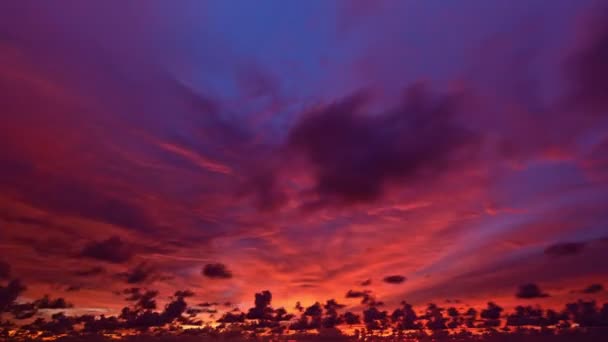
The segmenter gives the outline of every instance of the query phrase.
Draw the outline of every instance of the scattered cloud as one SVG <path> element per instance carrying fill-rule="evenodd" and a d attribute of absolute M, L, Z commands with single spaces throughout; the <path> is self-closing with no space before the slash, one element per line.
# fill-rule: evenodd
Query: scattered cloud
<path fill-rule="evenodd" d="M 539 286 L 533 283 L 529 283 L 520 286 L 516 295 L 517 298 L 527 299 L 538 298 L 548 297 L 549 295 L 547 294 L 542 292 Z"/>
<path fill-rule="evenodd" d="M 383 281 L 390 284 L 400 284 L 406 281 L 406 277 L 399 275 L 390 275 L 392 276 L 387 276 L 383 278 Z"/>
<path fill-rule="evenodd" d="M 113 236 L 103 241 L 94 241 L 87 244 L 84 248 L 81 253 L 82 256 L 108 262 L 113 263 L 123 263 L 129 261 L 134 255 L 132 248 L 119 237 L 117 236 Z"/>
<path fill-rule="evenodd" d="M 230 272 L 226 266 L 226 265 L 219 263 L 216 263 L 212 264 L 206 264 L 201 273 L 205 276 L 209 278 L 216 279 L 228 279 L 233 277 L 232 272 Z"/>

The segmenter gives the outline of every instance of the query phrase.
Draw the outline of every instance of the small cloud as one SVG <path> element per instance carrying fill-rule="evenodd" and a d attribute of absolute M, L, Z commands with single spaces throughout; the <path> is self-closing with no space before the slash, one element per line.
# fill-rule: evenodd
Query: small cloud
<path fill-rule="evenodd" d="M 529 283 L 520 286 L 516 295 L 517 298 L 527 299 L 538 298 L 548 297 L 549 295 L 547 294 L 542 292 L 538 285 L 537 285 L 533 283 Z"/>
<path fill-rule="evenodd" d="M 360 291 L 350 290 L 346 293 L 345 298 L 363 298 L 369 296 L 370 292 L 371 291 Z"/>
<path fill-rule="evenodd" d="M 72 304 L 67 302 L 64 298 L 60 298 L 52 299 L 47 295 L 44 296 L 44 297 L 40 299 L 35 301 L 34 304 L 37 308 L 42 309 L 64 309 L 73 307 L 73 305 Z"/>
<path fill-rule="evenodd" d="M 604 291 L 604 288 L 602 284 L 592 284 L 580 292 L 587 294 L 593 294 L 598 293 Z"/>
<path fill-rule="evenodd" d="M 363 287 L 371 285 L 372 281 L 371 279 L 368 279 L 360 283 L 360 286 L 365 286 Z"/>
<path fill-rule="evenodd" d="M 91 242 L 85 246 L 81 253 L 82 256 L 112 263 L 123 263 L 131 259 L 133 255 L 132 249 L 117 236 L 113 236 L 106 240 Z"/>
<path fill-rule="evenodd" d="M 87 269 L 78 270 L 74 272 L 74 275 L 81 277 L 85 277 L 98 275 L 106 272 L 105 268 L 104 268 L 100 266 L 97 266 Z"/>
<path fill-rule="evenodd" d="M 390 284 L 400 284 L 406 281 L 406 277 L 399 275 L 392 275 L 384 278 L 383 281 Z"/>
<path fill-rule="evenodd" d="M 128 272 L 120 273 L 119 276 L 125 279 L 127 283 L 132 284 L 136 284 L 141 283 L 149 279 L 152 274 L 154 270 L 153 268 L 145 263 L 140 263 L 134 268 Z"/>
<path fill-rule="evenodd" d="M 220 279 L 227 279 L 232 278 L 232 274 L 227 268 L 224 264 L 218 263 L 214 263 L 216 264 L 206 264 L 201 273 L 205 276 L 209 278 Z"/>
<path fill-rule="evenodd" d="M 565 256 L 574 255 L 580 253 L 585 247 L 587 243 L 581 242 L 567 242 L 563 243 L 558 243 L 547 247 L 544 252 L 546 255 L 553 256 Z"/>

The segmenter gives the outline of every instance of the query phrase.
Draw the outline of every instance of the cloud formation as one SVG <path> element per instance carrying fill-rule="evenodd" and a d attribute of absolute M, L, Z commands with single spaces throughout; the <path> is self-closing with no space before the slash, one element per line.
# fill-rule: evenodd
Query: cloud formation
<path fill-rule="evenodd" d="M 549 295 L 545 293 L 543 293 L 537 284 L 531 283 L 527 283 L 529 284 L 524 284 L 520 286 L 516 294 L 516 298 L 528 299 L 548 297 Z"/>
<path fill-rule="evenodd" d="M 455 117 L 459 110 L 458 95 L 436 95 L 431 93 L 426 85 L 418 84 L 406 88 L 402 103 L 398 107 L 381 114 L 366 113 L 370 95 L 362 92 L 308 113 L 302 117 L 289 133 L 288 144 L 295 151 L 303 153 L 312 164 L 315 177 L 314 189 L 322 200 L 347 203 L 372 201 L 382 196 L 386 186 L 393 184 L 406 184 L 437 177 L 448 169 L 448 163 L 457 165 L 462 157 L 474 152 L 479 143 L 478 135 L 457 121 Z"/>
<path fill-rule="evenodd" d="M 390 275 L 392 276 L 387 276 L 383 278 L 383 281 L 390 284 L 400 284 L 406 281 L 406 277 L 399 275 Z"/>
<path fill-rule="evenodd" d="M 123 263 L 129 261 L 133 256 L 133 249 L 118 236 L 113 236 L 103 241 L 94 241 L 87 244 L 83 249 L 81 253 L 82 256 L 112 263 Z"/>
<path fill-rule="evenodd" d="M 227 279 L 232 278 L 232 274 L 224 264 L 219 263 L 215 263 L 213 264 L 209 264 L 205 265 L 202 271 L 203 275 L 209 278 L 218 279 Z"/>

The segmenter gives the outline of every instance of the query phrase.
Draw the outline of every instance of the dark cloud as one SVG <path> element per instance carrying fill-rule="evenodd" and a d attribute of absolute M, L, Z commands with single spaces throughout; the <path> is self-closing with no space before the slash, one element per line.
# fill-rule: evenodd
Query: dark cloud
<path fill-rule="evenodd" d="M 100 241 L 95 241 L 90 243 L 85 246 L 81 253 L 82 256 L 113 263 L 123 263 L 131 259 L 133 255 L 132 248 L 126 243 L 122 241 L 120 237 L 116 236 L 112 236 L 106 240 Z"/>
<path fill-rule="evenodd" d="M 580 253 L 585 247 L 587 243 L 581 242 L 567 242 L 563 243 L 558 243 L 547 247 L 544 251 L 545 255 L 556 256 L 563 256 L 574 255 Z"/>
<path fill-rule="evenodd" d="M 105 268 L 104 268 L 100 266 L 96 266 L 86 269 L 78 270 L 74 272 L 74 275 L 81 277 L 86 277 L 93 276 L 105 273 L 106 272 Z"/>
<path fill-rule="evenodd" d="M 350 290 L 346 293 L 345 298 L 362 298 L 366 297 L 370 295 L 370 291 L 360 291 Z"/>
<path fill-rule="evenodd" d="M 73 307 L 73 305 L 72 304 L 67 302 L 64 298 L 58 298 L 54 299 L 50 298 L 47 294 L 44 297 L 35 301 L 34 304 L 37 308 L 42 309 L 64 309 Z"/>
<path fill-rule="evenodd" d="M 12 280 L 5 286 L 0 286 L 0 314 L 8 309 L 11 305 L 19 296 L 22 293 L 27 289 L 19 280 Z"/>
<path fill-rule="evenodd" d="M 370 279 L 368 279 L 360 283 L 360 286 L 370 286 L 372 284 L 372 280 Z"/>
<path fill-rule="evenodd" d="M 198 306 L 203 307 L 207 307 L 216 306 L 220 304 L 216 302 L 204 302 L 200 304 L 198 304 Z"/>
<path fill-rule="evenodd" d="M 589 286 L 581 291 L 582 293 L 589 294 L 593 294 L 598 293 L 604 291 L 604 286 L 601 284 L 593 284 Z"/>
<path fill-rule="evenodd" d="M 608 115 L 608 65 L 605 60 L 608 60 L 608 8 L 601 8 L 593 13 L 593 18 L 587 22 L 591 23 L 588 32 L 589 38 L 585 45 L 570 58 L 567 63 L 566 74 L 571 86 L 571 100 L 575 102 L 579 107 L 593 114 L 597 114 Z"/>
<path fill-rule="evenodd" d="M 131 296 L 127 299 L 135 302 L 135 308 L 145 310 L 152 310 L 156 309 L 157 305 L 155 299 L 159 291 L 147 290 L 141 293 L 139 288 L 133 288 L 131 292 Z"/>
<path fill-rule="evenodd" d="M 482 324 L 483 327 L 498 327 L 501 323 L 500 318 L 501 314 L 504 310 L 503 308 L 493 302 L 487 303 L 487 308 L 481 311 L 480 316 L 484 321 Z"/>
<path fill-rule="evenodd" d="M 364 304 L 370 306 L 380 306 L 384 305 L 384 303 L 380 301 L 376 301 L 375 297 L 372 292 L 372 291 L 367 290 L 363 291 L 361 291 L 350 290 L 346 293 L 345 298 L 361 298 L 361 304 Z"/>
<path fill-rule="evenodd" d="M 406 277 L 399 275 L 390 275 L 392 276 L 387 276 L 384 278 L 383 279 L 384 282 L 391 284 L 400 284 L 406 281 Z"/>
<path fill-rule="evenodd" d="M 456 96 L 444 96 L 436 98 L 421 84 L 408 87 L 403 103 L 398 108 L 381 115 L 372 115 L 363 113 L 368 100 L 367 96 L 360 93 L 304 116 L 289 132 L 288 143 L 292 150 L 302 152 L 312 164 L 316 177 L 315 191 L 323 199 L 345 203 L 373 201 L 381 196 L 387 183 L 409 183 L 438 176 L 450 167 L 458 166 L 458 159 L 464 155 L 457 153 L 475 150 L 479 140 L 477 134 L 459 124 L 455 118 L 460 105 Z"/>
<path fill-rule="evenodd" d="M 203 275 L 209 278 L 220 279 L 227 279 L 232 278 L 232 274 L 224 264 L 218 263 L 214 263 L 216 264 L 209 264 L 205 265 L 202 271 Z"/>
<path fill-rule="evenodd" d="M 270 306 L 272 299 L 272 295 L 270 291 L 266 290 L 255 294 L 254 307 L 249 309 L 246 316 L 249 319 L 257 319 L 261 320 L 270 319 L 273 311 Z"/>
<path fill-rule="evenodd" d="M 176 297 L 180 297 L 185 298 L 192 297 L 196 294 L 195 293 L 189 290 L 179 290 L 175 292 L 173 296 Z"/>
<path fill-rule="evenodd" d="M 20 320 L 32 318 L 34 316 L 38 313 L 38 309 L 34 303 L 20 303 L 18 304 L 12 304 L 10 307 L 10 312 L 16 319 Z"/>
<path fill-rule="evenodd" d="M 532 283 L 528 283 L 520 286 L 516 295 L 517 298 L 527 299 L 538 298 L 548 297 L 549 295 L 545 293 L 543 293 L 537 284 Z"/>
<path fill-rule="evenodd" d="M 11 268 L 9 264 L 5 262 L 1 261 L 0 262 L 0 279 L 8 279 L 10 275 L 11 271 Z"/>
<path fill-rule="evenodd" d="M 124 279 L 127 283 L 132 284 L 137 284 L 142 283 L 150 279 L 150 278 L 154 272 L 154 268 L 144 262 L 142 262 L 129 271 L 119 274 L 120 277 Z"/>

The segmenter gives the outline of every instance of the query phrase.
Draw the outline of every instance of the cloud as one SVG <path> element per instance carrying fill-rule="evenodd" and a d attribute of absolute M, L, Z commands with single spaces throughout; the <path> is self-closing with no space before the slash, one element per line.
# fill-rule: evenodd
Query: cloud
<path fill-rule="evenodd" d="M 360 283 L 360 286 L 366 287 L 364 286 L 370 286 L 372 284 L 372 280 L 370 279 L 368 279 Z"/>
<path fill-rule="evenodd" d="M 593 294 L 598 293 L 604 291 L 604 286 L 601 284 L 591 284 L 586 288 L 581 291 L 582 293 L 589 294 Z"/>
<path fill-rule="evenodd" d="M 125 299 L 131 301 L 135 301 L 135 308 L 145 310 L 152 310 L 156 309 L 157 305 L 155 299 L 159 291 L 147 290 L 143 292 L 138 288 L 133 288 L 129 289 L 123 290 L 123 294 L 127 294 L 130 296 Z"/>
<path fill-rule="evenodd" d="M 86 277 L 98 275 L 102 274 L 106 272 L 105 268 L 104 268 L 100 266 L 93 266 L 95 267 L 90 267 L 92 268 L 78 270 L 74 272 L 74 275 L 81 277 Z"/>
<path fill-rule="evenodd" d="M 121 273 L 118 275 L 125 280 L 128 284 L 137 284 L 142 283 L 150 279 L 150 277 L 154 272 L 154 268 L 144 262 L 142 262 L 135 266 L 134 268 L 127 272 Z"/>
<path fill-rule="evenodd" d="M 12 280 L 5 286 L 0 286 L 0 313 L 4 312 L 19 296 L 22 293 L 27 289 L 19 280 Z"/>
<path fill-rule="evenodd" d="M 350 290 L 345 294 L 345 298 L 363 298 L 369 296 L 371 292 L 369 291 L 360 291 Z"/>
<path fill-rule="evenodd" d="M 529 283 L 520 286 L 516 295 L 517 298 L 527 299 L 538 298 L 548 297 L 549 295 L 547 294 L 542 292 L 538 285 L 537 285 L 533 283 Z"/>
<path fill-rule="evenodd" d="M 218 279 L 227 279 L 232 278 L 232 274 L 224 264 L 218 263 L 214 263 L 216 264 L 209 264 L 205 265 L 202 271 L 203 275 L 209 278 Z"/>
<path fill-rule="evenodd" d="M 7 279 L 10 277 L 11 269 L 10 265 L 8 263 L 1 261 L 0 262 L 0 279 Z"/>
<path fill-rule="evenodd" d="M 72 304 L 67 302 L 64 298 L 59 297 L 61 298 L 52 299 L 47 295 L 44 296 L 44 297 L 35 301 L 34 304 L 37 308 L 42 309 L 61 309 L 72 308 L 73 306 Z"/>
<path fill-rule="evenodd" d="M 608 65 L 605 63 L 608 58 L 608 7 L 596 9 L 588 20 L 588 25 L 586 34 L 589 36 L 583 47 L 578 51 L 567 61 L 566 68 L 566 74 L 571 87 L 570 92 L 571 100 L 575 102 L 578 106 L 592 114 L 598 114 L 607 115 L 608 111 Z"/>
<path fill-rule="evenodd" d="M 322 200 L 343 203 L 370 202 L 382 197 L 386 185 L 395 183 L 408 185 L 425 179 L 436 178 L 450 168 L 456 168 L 464 157 L 475 150 L 479 142 L 478 135 L 458 122 L 456 118 L 460 99 L 456 96 L 434 96 L 423 83 L 408 87 L 402 105 L 383 114 L 375 115 L 364 113 L 370 95 L 362 93 L 355 94 L 345 99 L 304 115 L 289 132 L 288 145 L 293 152 L 300 152 L 311 162 L 315 178 L 314 190 Z"/>
<path fill-rule="evenodd" d="M 399 275 L 390 275 L 392 276 L 387 276 L 384 278 L 383 279 L 384 282 L 391 284 L 400 284 L 406 281 L 406 277 Z"/>
<path fill-rule="evenodd" d="M 121 238 L 117 236 L 112 236 L 106 240 L 100 241 L 95 241 L 90 243 L 85 246 L 81 253 L 82 256 L 113 263 L 123 263 L 129 261 L 133 256 L 133 252 L 130 246 L 121 240 Z"/>
<path fill-rule="evenodd" d="M 578 254 L 586 247 L 586 243 L 582 242 L 567 242 L 563 243 L 559 243 L 552 245 L 548 246 L 544 251 L 545 254 L 551 256 L 566 256 Z"/>

